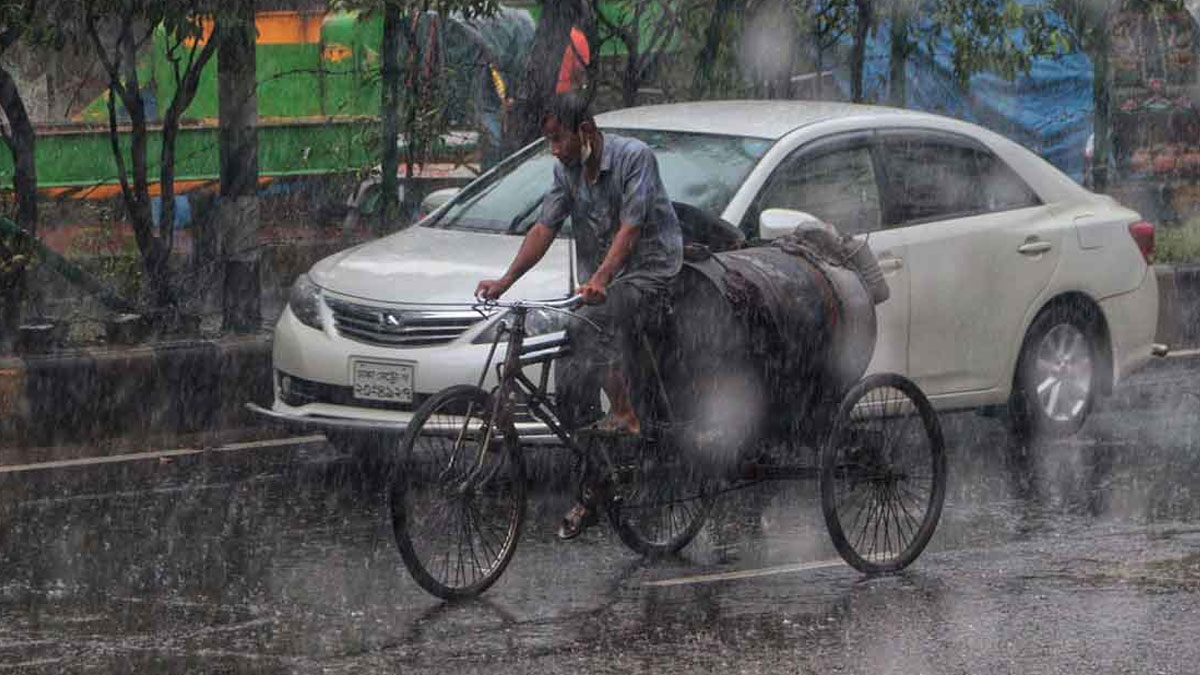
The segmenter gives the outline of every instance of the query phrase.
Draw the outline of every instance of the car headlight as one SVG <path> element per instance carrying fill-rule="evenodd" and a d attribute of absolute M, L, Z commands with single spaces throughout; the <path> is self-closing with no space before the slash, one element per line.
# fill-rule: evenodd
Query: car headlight
<path fill-rule="evenodd" d="M 288 303 L 292 312 L 301 323 L 318 330 L 323 328 L 322 317 L 320 308 L 321 298 L 320 288 L 315 284 L 307 274 L 302 274 L 297 279 L 291 289 Z"/>
<path fill-rule="evenodd" d="M 569 314 L 565 312 L 545 309 L 530 309 L 526 316 L 526 338 L 548 334 L 565 330 L 570 319 Z M 493 322 L 474 339 L 475 344 L 491 343 L 495 340 L 497 331 L 501 322 L 509 319 L 511 312 L 507 312 L 497 320 Z"/>

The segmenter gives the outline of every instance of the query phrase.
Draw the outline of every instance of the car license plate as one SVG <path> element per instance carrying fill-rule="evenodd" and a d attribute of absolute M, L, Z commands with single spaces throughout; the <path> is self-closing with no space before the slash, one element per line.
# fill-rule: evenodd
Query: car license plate
<path fill-rule="evenodd" d="M 403 403 L 412 403 L 413 396 L 414 367 L 410 364 L 352 360 L 353 396 L 359 399 Z"/>

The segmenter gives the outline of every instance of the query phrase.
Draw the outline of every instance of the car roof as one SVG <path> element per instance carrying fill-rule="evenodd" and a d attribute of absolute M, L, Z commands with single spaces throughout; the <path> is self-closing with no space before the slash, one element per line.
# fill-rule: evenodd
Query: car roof
<path fill-rule="evenodd" d="M 676 103 L 620 109 L 596 115 L 597 124 L 603 128 L 672 131 L 758 138 L 776 141 L 798 129 L 818 124 L 831 124 L 839 130 L 854 128 L 914 127 L 963 134 L 985 143 L 1017 171 L 1046 202 L 1083 197 L 1089 193 L 1070 178 L 1019 144 L 975 124 L 939 115 L 905 109 L 838 102 L 778 100 L 729 100 Z"/>
<path fill-rule="evenodd" d="M 619 109 L 597 115 L 597 122 L 600 127 L 654 130 L 664 130 L 752 137 L 776 140 L 796 129 L 822 120 L 844 118 L 849 116 L 870 117 L 897 115 L 932 118 L 936 116 L 901 109 L 836 102 L 814 101 L 752 100 L 732 100 L 728 101 L 703 101 L 656 105 Z"/>

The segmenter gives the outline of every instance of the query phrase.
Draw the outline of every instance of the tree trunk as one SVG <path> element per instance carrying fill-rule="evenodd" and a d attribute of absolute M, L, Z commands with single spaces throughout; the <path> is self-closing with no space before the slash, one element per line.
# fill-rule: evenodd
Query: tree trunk
<path fill-rule="evenodd" d="M 1098 193 L 1105 192 L 1109 186 L 1109 169 L 1111 150 L 1111 118 L 1109 40 L 1106 30 L 1108 21 L 1102 19 L 1101 30 L 1096 31 L 1093 47 L 1090 55 L 1093 65 L 1094 130 L 1092 172 L 1092 189 Z"/>
<path fill-rule="evenodd" d="M 622 79 L 622 101 L 624 107 L 632 107 L 637 105 L 637 98 L 640 87 L 640 56 L 636 36 L 631 40 L 625 41 L 627 55 L 625 67 Z M 636 24 L 633 30 L 638 30 Z"/>
<path fill-rule="evenodd" d="M 414 178 L 416 166 L 423 163 L 441 128 L 438 124 L 422 123 L 436 113 L 435 109 L 438 98 L 436 87 L 440 76 L 437 45 L 439 39 L 440 23 L 437 16 L 425 16 L 429 6 L 427 0 L 407 24 L 406 42 L 407 88 L 403 123 L 404 137 L 404 165 L 405 187 L 398 211 L 400 219 L 407 223 L 412 223 L 419 209 L 419 202 L 416 196 Z M 424 36 L 421 31 L 422 22 L 426 22 Z"/>
<path fill-rule="evenodd" d="M 258 184 L 258 167 L 255 22 L 253 2 L 246 0 L 238 3 L 235 18 L 222 27 L 220 34 L 218 65 L 220 184 L 220 193 L 218 210 L 223 271 L 223 330 L 238 333 L 255 332 L 261 327 L 261 307 Z"/>
<path fill-rule="evenodd" d="M 581 3 L 576 0 L 542 0 L 542 14 L 536 29 L 524 76 L 519 83 L 509 126 L 511 133 L 506 134 L 505 145 L 505 156 L 538 138 L 541 134 L 541 119 L 553 97 L 564 53 L 569 42 L 571 27 L 583 19 Z"/>
<path fill-rule="evenodd" d="M 864 71 L 866 42 L 871 28 L 873 9 L 872 4 L 874 0 L 855 0 L 856 12 L 856 18 L 851 55 L 851 101 L 858 103 L 864 101 Z"/>
<path fill-rule="evenodd" d="M 160 165 L 159 185 L 160 189 L 160 214 L 158 228 L 158 236 L 168 250 L 173 250 L 174 227 L 175 223 L 174 184 L 175 152 L 179 131 L 179 118 L 169 115 L 163 121 L 161 132 Z M 182 94 L 178 91 L 176 97 Z"/>
<path fill-rule="evenodd" d="M 150 286 L 151 298 L 155 309 L 164 310 L 174 306 L 175 300 L 169 268 L 170 247 L 155 233 L 149 186 L 147 157 L 148 149 L 148 132 L 144 106 L 138 87 L 130 88 L 132 100 L 126 105 L 131 119 L 130 150 L 133 178 L 133 199 L 126 202 L 130 210 L 131 223 L 142 254 L 144 266 Z"/>
<path fill-rule="evenodd" d="M 187 69 L 177 83 L 176 91 L 162 119 L 159 184 L 161 205 L 158 233 L 168 251 L 173 250 L 175 223 L 175 176 L 177 143 L 179 135 L 181 118 L 194 99 L 198 89 L 201 74 L 214 53 L 223 31 L 220 23 L 213 28 L 213 34 L 200 50 L 188 59 Z"/>
<path fill-rule="evenodd" d="M 725 35 L 725 24 L 729 14 L 735 4 L 735 0 L 717 0 L 706 29 L 704 44 L 697 58 L 697 66 L 694 74 L 692 86 L 692 97 L 696 99 L 703 98 L 707 92 L 712 77 L 712 73 L 721 45 L 724 41 Z"/>
<path fill-rule="evenodd" d="M 382 175 L 380 209 L 375 234 L 382 234 L 396 214 L 398 205 L 398 185 L 399 153 L 398 148 L 401 71 L 399 62 L 400 56 L 400 37 L 404 18 L 399 3 L 389 0 L 384 3 L 383 16 L 383 31 L 381 49 L 381 114 L 382 150 L 381 167 Z"/>
<path fill-rule="evenodd" d="M 133 16 L 123 15 L 114 51 L 110 52 L 105 46 L 93 15 L 87 16 L 87 34 L 109 77 L 107 108 L 109 125 L 109 141 L 124 201 L 142 260 L 152 304 L 156 310 L 165 310 L 174 304 L 168 265 L 170 251 L 155 232 L 150 201 L 147 166 L 147 124 L 137 71 Z M 129 148 L 129 167 L 121 141 L 117 108 L 118 101 L 125 107 L 130 119 Z"/>
<path fill-rule="evenodd" d="M 16 224 L 32 236 L 36 236 L 38 214 L 37 195 L 37 181 L 35 161 L 35 135 L 33 127 L 14 79 L 6 69 L 0 67 L 0 106 L 8 120 L 11 134 L 6 140 L 13 158 L 14 171 L 12 180 L 16 201 Z M 21 320 L 21 305 L 24 299 L 25 275 L 23 270 L 17 270 L 6 283 L 0 298 L 0 348 L 7 350 L 12 348 Z"/>
<path fill-rule="evenodd" d="M 132 32 L 134 19 L 126 17 L 117 46 L 121 67 L 124 71 L 123 96 L 110 87 L 110 101 L 119 95 L 130 118 L 130 157 L 133 181 L 132 189 L 123 190 L 133 230 L 141 253 L 154 308 L 162 311 L 175 305 L 169 269 L 170 248 L 155 233 L 150 197 L 147 156 L 148 150 L 148 133 L 146 115 L 136 68 L 136 53 Z M 116 127 L 115 108 L 110 102 L 110 131 L 115 152 L 119 154 L 119 134 Z"/>
<path fill-rule="evenodd" d="M 908 16 L 901 2 L 893 0 L 894 4 L 891 12 L 889 73 L 888 104 L 895 107 L 905 107 L 907 99 L 906 94 L 906 89 L 908 45 Z"/>

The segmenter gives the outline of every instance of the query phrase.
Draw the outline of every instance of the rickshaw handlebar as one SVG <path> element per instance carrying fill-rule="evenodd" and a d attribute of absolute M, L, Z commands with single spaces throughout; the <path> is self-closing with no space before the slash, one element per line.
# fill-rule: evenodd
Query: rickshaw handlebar
<path fill-rule="evenodd" d="M 514 309 L 516 308 L 562 310 L 570 310 L 582 304 L 583 300 L 582 295 L 576 294 L 570 297 L 561 300 L 541 301 L 525 300 L 505 301 L 493 300 L 483 301 L 482 306 L 489 308 L 493 307 Z"/>

